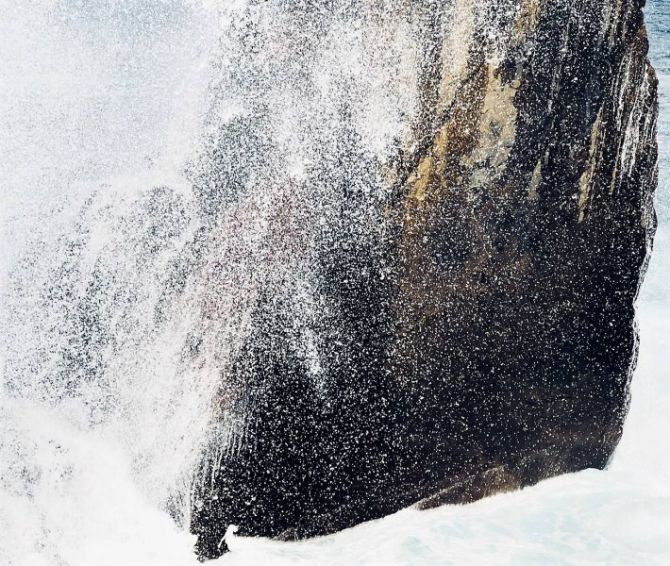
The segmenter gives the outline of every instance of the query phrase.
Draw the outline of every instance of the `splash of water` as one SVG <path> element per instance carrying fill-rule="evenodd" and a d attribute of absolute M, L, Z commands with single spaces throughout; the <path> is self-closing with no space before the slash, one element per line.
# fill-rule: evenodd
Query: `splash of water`
<path fill-rule="evenodd" d="M 38 507 L 54 505 L 34 494 L 64 491 L 98 473 L 102 482 L 113 478 L 100 470 L 100 460 L 128 461 L 120 470 L 156 508 L 168 509 L 180 525 L 188 527 L 191 483 L 204 450 L 213 461 L 240 444 L 245 432 L 246 399 L 232 375 L 259 305 L 281 314 L 295 352 L 307 366 L 315 387 L 325 392 L 329 384 L 321 360 L 323 327 L 337 324 L 337 310 L 316 276 L 319 249 L 355 246 L 373 255 L 383 234 L 382 210 L 390 195 L 380 176 L 384 163 L 412 140 L 423 102 L 416 70 L 426 63 L 426 47 L 417 39 L 425 35 L 426 19 L 448 21 L 451 6 L 415 11 L 392 2 L 304 4 L 233 2 L 223 7 L 174 2 L 47 3 L 39 7 L 8 7 L 14 17 L 7 29 L 13 39 L 4 58 L 22 62 L 3 71 L 11 90 L 1 99 L 13 136 L 8 146 L 19 166 L 2 178 L 9 191 L 9 214 L 4 223 L 6 242 L 19 241 L 19 247 L 6 255 L 4 269 L 3 416 L 10 431 L 2 445 L 6 491 Z M 59 540 L 59 517 L 46 516 L 33 535 L 46 553 L 68 562 L 67 542 Z M 111 456 L 100 451 L 92 437 L 110 445 Z M 91 448 L 90 465 L 82 454 Z M 33 419 L 50 425 L 35 428 Z M 212 413 L 224 415 L 214 424 Z"/>

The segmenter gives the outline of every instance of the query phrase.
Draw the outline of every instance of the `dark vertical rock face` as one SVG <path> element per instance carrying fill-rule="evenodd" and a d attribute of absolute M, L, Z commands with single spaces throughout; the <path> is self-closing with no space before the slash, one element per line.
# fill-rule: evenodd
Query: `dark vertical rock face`
<path fill-rule="evenodd" d="M 219 427 L 231 412 L 243 416 L 244 428 L 233 449 L 210 449 L 202 464 L 193 496 L 192 526 L 202 558 L 218 556 L 227 525 L 239 525 L 240 533 L 289 539 L 329 533 L 419 502 L 422 507 L 472 501 L 490 494 L 529 485 L 557 474 L 606 465 L 621 435 L 636 352 L 634 305 L 655 225 L 652 196 L 656 181 L 656 81 L 646 57 L 647 45 L 640 0 L 514 0 L 483 2 L 462 0 L 449 3 L 451 28 L 442 22 L 446 14 L 417 6 L 420 33 L 427 37 L 419 56 L 420 109 L 412 140 L 399 142 L 396 157 L 380 165 L 345 126 L 352 117 L 343 112 L 341 142 L 312 173 L 315 183 L 338 195 L 337 222 L 328 222 L 310 235 L 309 273 L 320 298 L 318 319 L 309 330 L 320 354 L 316 371 L 297 336 L 290 309 L 276 293 L 259 294 L 248 334 L 227 379 L 238 393 L 222 404 Z M 371 204 L 361 186 L 373 187 L 388 197 Z M 289 237 L 281 240 L 285 256 L 294 258 Z M 317 371 L 326 377 L 319 386 L 309 376 Z"/>

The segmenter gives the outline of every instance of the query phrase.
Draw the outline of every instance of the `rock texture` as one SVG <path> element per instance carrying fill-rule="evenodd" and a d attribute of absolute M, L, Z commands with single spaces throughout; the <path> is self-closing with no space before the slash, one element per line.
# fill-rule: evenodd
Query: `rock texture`
<path fill-rule="evenodd" d="M 257 291 L 243 342 L 226 376 L 213 426 L 220 431 L 243 421 L 231 447 L 217 449 L 215 433 L 194 484 L 191 523 L 203 559 L 224 552 L 223 534 L 231 523 L 243 534 L 292 539 L 328 533 L 417 504 L 423 508 L 448 503 L 466 503 L 497 492 L 520 488 L 557 474 L 606 465 L 621 436 L 637 348 L 634 305 L 656 224 L 651 200 L 656 182 L 656 79 L 649 64 L 641 0 L 453 0 L 445 23 L 444 7 L 407 4 L 423 37 L 416 65 L 420 108 L 409 139 L 398 140 L 396 154 L 382 164 L 370 157 L 346 123 L 357 118 L 343 109 L 340 135 L 347 152 L 339 153 L 337 144 L 313 175 L 311 188 L 291 187 L 275 207 L 271 252 L 246 261 L 271 263 L 274 288 L 294 285 L 284 274 L 304 271 L 318 292 L 314 318 L 294 316 L 299 289 L 284 293 Z M 212 205 L 240 174 L 222 165 L 226 152 L 245 153 L 247 168 L 265 158 L 257 140 L 233 144 L 253 128 L 241 122 L 213 144 L 209 172 L 194 180 L 205 212 L 215 218 L 221 211 Z M 327 189 L 342 197 L 323 223 L 306 198 L 326 199 Z M 386 198 L 371 204 L 365 186 L 385 189 Z M 313 5 L 293 9 L 307 20 Z M 296 319 L 312 321 L 296 330 Z M 304 220 L 316 230 L 304 233 Z"/>

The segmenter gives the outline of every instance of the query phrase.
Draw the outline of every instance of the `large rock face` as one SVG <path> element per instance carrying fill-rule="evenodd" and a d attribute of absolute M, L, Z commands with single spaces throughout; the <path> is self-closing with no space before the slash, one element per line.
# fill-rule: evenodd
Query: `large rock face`
<path fill-rule="evenodd" d="M 355 109 L 339 108 L 339 137 L 326 147 L 315 133 L 315 153 L 321 156 L 302 185 L 276 176 L 270 217 L 263 225 L 266 247 L 244 256 L 240 277 L 255 297 L 244 318 L 245 334 L 223 378 L 210 443 L 194 486 L 192 523 L 202 558 L 221 554 L 227 525 L 238 524 L 241 534 L 290 539 L 328 533 L 419 503 L 421 507 L 464 502 L 532 484 L 553 475 L 606 465 L 622 433 L 636 351 L 634 305 L 655 225 L 651 199 L 656 181 L 656 81 L 649 63 L 641 0 L 454 0 L 441 6 L 403 5 L 394 11 L 372 2 L 362 18 L 370 26 L 395 18 L 411 19 L 418 47 L 412 60 L 418 110 L 391 157 L 381 161 L 370 154 L 349 124 L 361 118 Z M 216 202 L 243 202 L 233 188 L 270 169 L 261 112 L 253 112 L 221 129 L 194 178 L 204 214 L 216 219 L 224 214 Z M 248 198 L 228 221 L 209 230 L 210 243 L 240 237 L 238 228 L 265 206 Z M 293 42 L 290 28 L 283 37 L 264 37 L 260 26 L 236 56 L 249 57 L 276 41 Z M 307 2 L 287 16 L 308 31 L 325 9 Z M 217 311 L 217 282 L 210 284 L 209 322 L 227 315 Z M 243 163 L 235 171 L 226 162 Z"/>

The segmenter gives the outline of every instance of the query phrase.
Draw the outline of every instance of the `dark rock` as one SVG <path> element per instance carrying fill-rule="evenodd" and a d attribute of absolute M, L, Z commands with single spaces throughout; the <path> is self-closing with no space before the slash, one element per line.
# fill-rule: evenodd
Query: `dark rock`
<path fill-rule="evenodd" d="M 446 503 L 466 503 L 494 493 L 526 486 L 558 474 L 606 465 L 621 436 L 637 349 L 634 305 L 656 224 L 651 199 L 656 183 L 656 79 L 648 62 L 641 0 L 508 0 L 483 3 L 454 2 L 463 23 L 450 28 L 424 6 L 419 30 L 426 35 L 420 68 L 422 107 L 413 142 L 399 144 L 397 156 L 381 167 L 345 125 L 353 116 L 343 114 L 340 142 L 313 174 L 315 184 L 339 194 L 325 226 L 311 233 L 313 276 L 321 311 L 310 331 L 319 351 L 319 369 L 311 368 L 302 330 L 296 331 L 287 293 L 262 292 L 253 312 L 251 330 L 222 389 L 234 391 L 221 406 L 217 428 L 235 415 L 244 422 L 232 448 L 215 445 L 222 436 L 214 434 L 194 487 L 192 525 L 200 557 L 211 558 L 226 550 L 222 539 L 228 525 L 239 525 L 239 534 L 291 539 L 330 533 L 417 503 L 424 508 Z M 388 199 L 371 207 L 359 188 L 366 185 L 387 190 Z M 274 242 L 288 258 L 298 225 Z M 215 150 L 218 157 L 235 151 L 252 157 L 249 144 Z M 221 187 L 206 182 L 199 194 L 206 200 Z M 242 178 L 242 174 L 227 168 L 217 178 Z M 369 225 L 382 226 L 375 238 L 368 237 Z M 218 214 L 218 205 L 204 203 L 207 214 Z"/>

